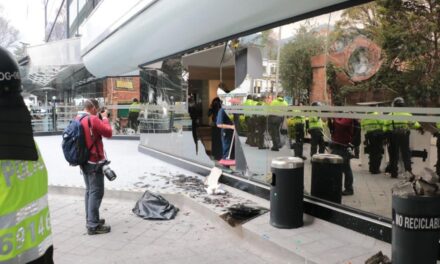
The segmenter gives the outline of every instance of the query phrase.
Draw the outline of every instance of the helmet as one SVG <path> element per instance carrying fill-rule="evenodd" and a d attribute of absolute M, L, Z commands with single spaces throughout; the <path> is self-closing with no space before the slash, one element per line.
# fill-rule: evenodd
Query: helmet
<path fill-rule="evenodd" d="M 0 142 L 0 160 L 38 160 L 38 155 L 33 137 L 31 121 L 31 117 L 21 95 L 21 83 L 18 65 L 16 61 L 6 49 L 0 47 L 0 106 L 12 111 L 0 111 L 0 126 L 2 129 L 2 134 L 6 136 L 7 141 L 4 140 Z"/>
<path fill-rule="evenodd" d="M 7 93 L 19 93 L 21 90 L 21 81 L 18 64 L 11 54 L 4 48 L 0 47 L 0 94 Z"/>
<path fill-rule="evenodd" d="M 321 102 L 317 101 L 313 101 L 315 102 L 312 102 L 311 106 L 322 106 Z"/>
<path fill-rule="evenodd" d="M 393 101 L 392 106 L 397 107 L 403 107 L 405 104 L 405 102 L 403 98 L 401 97 L 396 97 Z"/>

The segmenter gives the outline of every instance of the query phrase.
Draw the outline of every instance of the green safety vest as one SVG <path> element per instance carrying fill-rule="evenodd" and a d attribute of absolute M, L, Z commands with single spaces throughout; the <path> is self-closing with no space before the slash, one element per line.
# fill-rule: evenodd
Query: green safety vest
<path fill-rule="evenodd" d="M 281 98 L 276 98 L 278 99 L 273 100 L 270 105 L 271 106 L 288 106 L 288 104 L 285 100 Z"/>
<path fill-rule="evenodd" d="M 255 101 L 251 99 L 247 99 L 243 104 L 243 106 L 255 106 L 256 104 L 256 102 Z M 250 112 L 250 109 L 246 109 L 245 107 L 244 112 L 245 116 L 249 116 L 251 115 L 247 112 Z"/>
<path fill-rule="evenodd" d="M 323 123 L 321 118 L 319 117 L 310 116 L 309 119 L 309 129 L 314 129 L 316 128 L 323 129 Z"/>
<path fill-rule="evenodd" d="M 365 119 L 361 120 L 361 128 L 367 133 L 372 131 L 383 130 L 383 127 L 384 123 L 382 120 L 374 119 Z M 377 115 L 378 115 L 378 112 L 374 112 L 370 114 Z"/>
<path fill-rule="evenodd" d="M 288 104 L 283 98 L 279 97 L 278 98 L 272 101 L 269 106 L 271 107 L 278 107 L 276 108 L 272 110 L 275 112 L 280 113 L 283 111 L 280 109 L 277 108 L 280 107 L 280 106 L 284 106 L 287 107 L 288 105 Z"/>
<path fill-rule="evenodd" d="M 293 116 L 295 117 L 290 117 L 287 121 L 293 125 L 298 124 L 296 123 L 300 123 L 305 124 L 305 117 L 303 116 Z M 293 110 L 292 112 L 296 113 L 300 113 L 302 111 L 298 110 Z"/>
<path fill-rule="evenodd" d="M 383 130 L 386 131 L 392 131 L 395 129 L 412 129 L 410 128 L 416 129 L 421 127 L 419 123 L 416 120 L 415 122 L 398 120 L 385 120 Z M 391 112 L 393 113 L 389 113 L 389 115 L 402 116 L 412 116 L 412 114 L 411 113 L 403 112 Z"/>
<path fill-rule="evenodd" d="M 26 263 L 41 257 L 52 244 L 50 217 L 48 205 L 48 185 L 47 170 L 39 152 L 39 161 L 8 160 L 0 160 L 0 262 L 13 263 Z"/>
<path fill-rule="evenodd" d="M 129 112 L 135 112 L 139 113 L 140 112 L 139 105 L 141 104 L 134 102 L 130 105 L 129 110 Z"/>

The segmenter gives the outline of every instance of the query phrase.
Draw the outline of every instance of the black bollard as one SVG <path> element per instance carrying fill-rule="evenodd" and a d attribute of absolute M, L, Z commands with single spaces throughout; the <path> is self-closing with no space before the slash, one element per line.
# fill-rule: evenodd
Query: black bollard
<path fill-rule="evenodd" d="M 392 199 L 392 216 L 393 220 L 392 229 L 392 262 L 402 264 L 427 263 L 436 263 L 439 249 L 440 229 L 440 196 L 416 196 L 412 194 L 406 195 L 397 195 L 393 194 Z"/>
<path fill-rule="evenodd" d="M 331 154 L 316 154 L 312 156 L 312 166 L 311 189 L 311 195 L 322 199 L 336 203 L 341 203 L 342 183 L 342 170 L 343 158 L 337 155 Z"/>
<path fill-rule="evenodd" d="M 304 166 L 302 158 L 290 157 L 279 157 L 272 160 L 271 166 L 272 176 L 270 194 L 270 224 L 275 227 L 280 228 L 297 228 L 303 226 L 303 204 L 304 182 Z"/>

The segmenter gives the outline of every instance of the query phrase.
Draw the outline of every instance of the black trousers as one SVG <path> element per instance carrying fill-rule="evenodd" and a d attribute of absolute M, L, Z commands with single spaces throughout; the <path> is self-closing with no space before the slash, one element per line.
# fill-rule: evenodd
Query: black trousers
<path fill-rule="evenodd" d="M 128 121 L 128 126 L 134 130 L 137 131 L 138 127 L 138 122 L 139 112 L 129 112 Z"/>
<path fill-rule="evenodd" d="M 280 135 L 280 131 L 281 125 L 283 121 L 283 117 L 279 116 L 269 116 L 268 121 L 268 129 L 272 140 L 273 146 L 274 149 L 278 149 L 282 147 L 281 144 Z"/>
<path fill-rule="evenodd" d="M 333 144 L 331 147 L 331 153 L 337 155 L 341 156 L 343 158 L 343 162 L 342 171 L 344 175 L 344 189 L 348 191 L 353 191 L 353 175 L 352 170 L 350 164 L 351 155 L 347 146 L 337 145 L 339 144 Z"/>
<path fill-rule="evenodd" d="M 380 171 L 380 166 L 382 159 L 384 151 L 383 144 L 383 135 L 382 131 L 378 130 L 374 131 L 368 132 L 365 134 L 366 144 L 366 148 L 369 155 L 369 171 L 372 173 L 379 173 Z"/>
<path fill-rule="evenodd" d="M 256 133 L 255 135 L 256 123 L 256 118 L 253 116 L 245 116 L 245 121 L 247 128 L 247 135 L 246 144 L 250 145 L 251 146 L 257 146 Z"/>
<path fill-rule="evenodd" d="M 260 148 L 264 148 L 265 146 L 264 138 L 264 134 L 267 128 L 267 117 L 265 116 L 256 116 L 255 119 L 256 121 L 255 134 L 257 146 Z"/>
<path fill-rule="evenodd" d="M 295 130 L 295 137 L 294 152 L 294 156 L 297 157 L 303 157 L 303 152 L 304 136 L 304 124 L 302 123 L 296 123 L 294 128 Z"/>
<path fill-rule="evenodd" d="M 412 171 L 411 164 L 411 155 L 409 147 L 409 141 L 410 131 L 405 129 L 396 129 L 391 132 L 390 139 L 389 151 L 390 159 L 389 169 L 392 177 L 397 177 L 398 173 L 398 168 L 399 154 L 401 155 L 404 165 L 405 171 Z"/>
<path fill-rule="evenodd" d="M 324 141 L 322 129 L 318 128 L 313 128 L 308 130 L 311 136 L 311 148 L 310 157 L 317 153 L 318 148 L 319 146 L 319 153 L 324 153 L 325 151 L 325 143 Z"/>

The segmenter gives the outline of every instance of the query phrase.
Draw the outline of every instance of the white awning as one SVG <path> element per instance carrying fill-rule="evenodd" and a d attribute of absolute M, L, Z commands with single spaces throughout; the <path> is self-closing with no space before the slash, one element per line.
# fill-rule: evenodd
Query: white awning
<path fill-rule="evenodd" d="M 318 1 L 302 0 L 227 0 L 217 1 L 195 0 L 174 0 L 140 1 L 132 7 L 139 12 L 127 20 L 128 13 L 134 13 L 131 8 L 127 10 L 125 1 L 108 0 L 101 3 L 81 29 L 88 37 L 87 43 L 83 43 L 81 51 L 85 65 L 89 71 L 97 77 L 116 75 L 134 70 L 141 64 L 148 63 L 202 45 L 265 25 L 300 15 L 343 2 L 349 3 L 352 1 L 342 0 L 322 0 Z M 101 13 L 99 9 L 106 9 L 106 5 L 112 5 L 113 10 L 117 10 L 118 4 L 122 10 L 119 14 L 114 12 L 110 15 L 116 22 L 104 30 L 102 26 L 97 28 L 94 16 Z"/>

